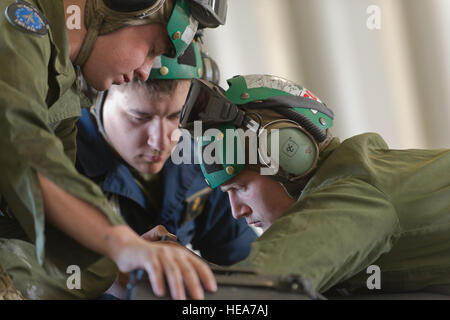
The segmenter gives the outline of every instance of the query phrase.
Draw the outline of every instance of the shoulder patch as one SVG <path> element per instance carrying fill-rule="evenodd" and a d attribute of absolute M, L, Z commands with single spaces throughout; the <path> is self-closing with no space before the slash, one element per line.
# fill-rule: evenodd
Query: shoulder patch
<path fill-rule="evenodd" d="M 8 6 L 5 11 L 5 15 L 9 23 L 18 29 L 29 33 L 41 36 L 45 36 L 48 32 L 49 25 L 47 20 L 45 16 L 36 8 L 32 5 L 22 0 L 17 0 L 16 2 Z"/>

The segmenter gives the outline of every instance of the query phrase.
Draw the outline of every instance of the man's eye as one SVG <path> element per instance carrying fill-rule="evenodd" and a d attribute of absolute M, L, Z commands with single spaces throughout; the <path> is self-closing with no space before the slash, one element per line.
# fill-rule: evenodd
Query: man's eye
<path fill-rule="evenodd" d="M 140 117 L 134 116 L 130 116 L 131 119 L 136 122 L 143 122 L 147 120 L 148 119 Z"/>
<path fill-rule="evenodd" d="M 177 114 L 169 116 L 169 119 L 172 120 L 178 120 L 180 118 L 180 114 Z"/>

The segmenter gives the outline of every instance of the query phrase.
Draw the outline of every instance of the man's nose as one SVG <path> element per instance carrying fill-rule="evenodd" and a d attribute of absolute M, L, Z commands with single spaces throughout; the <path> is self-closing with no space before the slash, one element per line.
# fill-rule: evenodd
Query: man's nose
<path fill-rule="evenodd" d="M 148 78 L 150 74 L 155 58 L 154 56 L 150 57 L 151 56 L 147 56 L 145 59 L 143 64 L 138 68 L 134 71 L 135 75 L 135 77 L 138 77 L 141 81 L 145 82 Z"/>
<path fill-rule="evenodd" d="M 251 214 L 251 210 L 249 206 L 242 202 L 241 200 L 232 189 L 228 193 L 230 204 L 232 210 L 232 214 L 235 219 L 239 219 L 248 215 Z"/>
<path fill-rule="evenodd" d="M 147 144 L 154 149 L 158 151 L 164 151 L 168 147 L 169 143 L 167 135 L 168 129 L 167 129 L 163 119 L 154 119 L 150 124 L 148 134 Z"/>

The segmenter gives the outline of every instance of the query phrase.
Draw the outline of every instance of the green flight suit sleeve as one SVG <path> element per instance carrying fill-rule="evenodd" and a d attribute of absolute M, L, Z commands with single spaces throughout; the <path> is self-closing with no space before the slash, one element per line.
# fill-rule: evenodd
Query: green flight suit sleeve
<path fill-rule="evenodd" d="M 37 177 L 37 172 L 41 173 L 60 187 L 78 198 L 86 201 L 104 212 L 112 224 L 123 224 L 123 220 L 113 212 L 98 186 L 77 172 L 72 161 L 75 154 L 74 136 L 75 132 L 70 126 L 60 128 L 65 143 L 49 128 L 49 109 L 47 105 L 49 76 L 48 67 L 56 51 L 49 40 L 49 35 L 42 37 L 26 33 L 15 28 L 1 15 L 0 20 L 0 176 L 0 194 L 6 201 L 10 212 L 18 221 L 31 241 L 35 243 L 39 261 L 42 265 L 44 255 L 45 221 L 42 198 Z M 79 257 L 79 264 L 83 265 L 88 256 L 92 258 L 92 252 L 76 244 L 77 250 L 70 253 Z M 68 237 L 61 237 L 60 247 L 65 247 L 65 243 L 71 243 L 67 247 L 73 248 L 74 241 Z M 0 8 L 3 13 L 7 3 L 1 3 Z M 67 75 L 56 75 L 61 78 Z"/>
<path fill-rule="evenodd" d="M 77 130 L 76 123 L 78 120 L 78 118 L 71 118 L 61 122 L 57 127 L 54 132 L 56 136 L 60 139 L 63 146 L 64 152 L 73 164 L 76 160 L 76 138 Z"/>
<path fill-rule="evenodd" d="M 315 290 L 322 292 L 361 271 L 375 261 L 384 253 L 389 251 L 396 237 L 399 222 L 394 208 L 387 197 L 373 186 L 362 180 L 355 178 L 346 178 L 327 183 L 303 196 L 287 211 L 253 244 L 249 258 L 243 261 L 240 265 L 254 267 L 266 273 L 277 274 L 302 274 L 311 280 Z"/>

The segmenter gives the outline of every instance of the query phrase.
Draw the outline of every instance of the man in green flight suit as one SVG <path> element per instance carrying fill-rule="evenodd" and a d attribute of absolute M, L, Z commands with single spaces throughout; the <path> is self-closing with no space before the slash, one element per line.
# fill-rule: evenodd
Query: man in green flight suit
<path fill-rule="evenodd" d="M 229 89 L 224 93 L 207 82 L 193 80 L 190 97 L 186 103 L 181 121 L 182 126 L 190 132 L 197 132 L 199 157 L 204 175 L 211 187 L 219 187 L 228 193 L 234 218 L 246 218 L 248 223 L 263 229 L 264 233 L 252 246 L 250 256 L 239 265 L 253 267 L 264 273 L 284 275 L 295 273 L 310 279 L 315 291 L 324 292 L 331 288 L 345 289 L 349 293 L 375 292 L 408 292 L 450 285 L 450 149 L 422 150 L 391 150 L 377 133 L 368 133 L 355 136 L 341 142 L 330 134 L 334 116 L 333 112 L 307 89 L 280 77 L 261 75 L 235 76 L 228 81 Z M 241 129 L 248 129 L 246 133 L 255 133 L 260 144 L 246 144 Z M 380 270 L 379 281 L 368 281 L 372 270 Z M 258 157 L 252 163 L 252 151 Z M 194 122 L 201 121 L 202 128 Z"/>
<path fill-rule="evenodd" d="M 76 131 L 75 122 L 81 113 L 80 107 L 91 106 L 77 86 L 75 67 L 96 90 L 106 90 L 113 84 L 121 84 L 137 77 L 143 81 L 147 79 L 155 57 L 165 52 L 172 57 L 181 55 L 190 43 L 198 27 L 214 27 L 225 22 L 226 1 L 219 1 L 210 7 L 196 0 L 134 0 L 130 1 L 106 0 L 73 0 L 55 1 L 33 0 L 7 0 L 0 3 L 0 156 L 0 261 L 17 288 L 28 299 L 96 298 L 111 284 L 117 271 L 113 263 L 100 257 L 108 256 L 121 271 L 127 272 L 139 268 L 147 270 L 154 291 L 158 295 L 164 295 L 164 275 L 174 298 L 185 298 L 184 282 L 192 298 L 203 298 L 202 282 L 208 290 L 215 290 L 215 280 L 207 265 L 193 255 L 172 246 L 144 241 L 114 213 L 98 186 L 78 173 L 74 166 L 76 151 Z M 73 12 L 80 15 L 81 23 L 79 28 L 66 30 L 66 23 Z M 72 275 L 79 278 L 73 286 L 69 279 Z M 100 263 L 95 269 L 86 269 L 94 263 Z"/>

